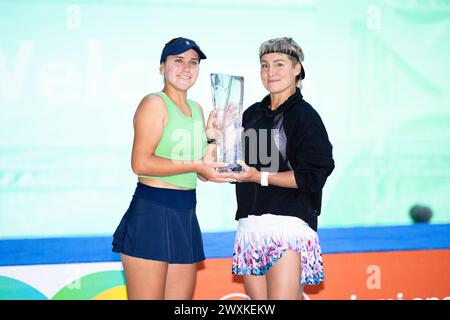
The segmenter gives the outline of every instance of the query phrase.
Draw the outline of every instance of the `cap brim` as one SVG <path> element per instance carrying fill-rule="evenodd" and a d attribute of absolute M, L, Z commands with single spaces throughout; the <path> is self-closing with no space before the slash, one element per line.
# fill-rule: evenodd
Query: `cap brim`
<path fill-rule="evenodd" d="M 200 60 L 201 59 L 205 59 L 207 58 L 205 54 L 201 51 L 199 47 L 193 47 L 192 49 L 196 51 L 199 55 Z"/>

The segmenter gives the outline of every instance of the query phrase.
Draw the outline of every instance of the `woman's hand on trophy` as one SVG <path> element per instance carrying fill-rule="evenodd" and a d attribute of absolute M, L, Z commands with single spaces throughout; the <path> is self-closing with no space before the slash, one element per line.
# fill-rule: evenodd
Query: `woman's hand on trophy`
<path fill-rule="evenodd" d="M 239 127 L 241 124 L 241 120 L 242 116 L 240 112 L 241 109 L 235 104 L 230 104 L 225 110 L 223 113 L 223 117 L 222 122 L 224 127 L 228 127 L 230 126 L 235 127 Z"/>
<path fill-rule="evenodd" d="M 196 165 L 196 172 L 198 176 L 203 178 L 202 181 L 208 181 L 220 183 L 235 182 L 237 180 L 233 177 L 233 173 L 226 172 L 222 173 L 218 172 L 216 169 L 228 166 L 227 164 L 218 162 L 200 161 Z"/>
<path fill-rule="evenodd" d="M 224 130 L 228 130 L 232 128 L 241 127 L 241 118 L 242 116 L 239 111 L 240 109 L 233 105 L 231 105 L 225 109 L 217 109 L 210 112 L 207 122 L 206 128 L 206 132 L 207 138 L 219 140 L 221 135 Z"/>
<path fill-rule="evenodd" d="M 241 183 L 242 182 L 247 182 L 260 183 L 261 175 L 259 171 L 255 168 L 249 166 L 243 161 L 239 160 L 238 163 L 242 167 L 243 171 L 235 173 L 233 173 L 233 177 L 236 181 L 237 182 Z"/>
<path fill-rule="evenodd" d="M 218 125 L 218 112 L 216 109 L 215 111 L 211 111 L 208 118 L 206 127 L 205 132 L 208 139 L 218 139 L 218 131 L 220 131 L 220 129 Z"/>

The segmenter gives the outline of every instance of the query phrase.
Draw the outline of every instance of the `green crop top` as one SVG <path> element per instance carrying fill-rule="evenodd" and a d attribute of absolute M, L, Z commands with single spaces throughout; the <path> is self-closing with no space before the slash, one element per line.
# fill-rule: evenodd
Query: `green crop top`
<path fill-rule="evenodd" d="M 159 143 L 154 153 L 157 156 L 169 159 L 190 161 L 202 159 L 206 149 L 207 143 L 202 113 L 199 107 L 193 101 L 188 99 L 187 101 L 191 111 L 191 117 L 184 115 L 167 95 L 161 91 L 153 94 L 160 96 L 164 101 L 167 107 L 168 120 L 163 129 L 163 134 Z M 169 176 L 152 176 L 138 175 L 138 177 L 149 178 L 166 182 L 170 184 L 186 188 L 192 189 L 196 188 L 197 182 L 197 176 L 195 172 L 191 172 Z"/>

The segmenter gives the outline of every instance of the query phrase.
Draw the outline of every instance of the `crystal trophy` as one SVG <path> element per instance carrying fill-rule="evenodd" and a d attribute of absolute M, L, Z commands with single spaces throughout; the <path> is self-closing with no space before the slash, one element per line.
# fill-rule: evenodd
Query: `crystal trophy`
<path fill-rule="evenodd" d="M 217 170 L 220 172 L 229 172 L 231 171 L 238 172 L 242 171 L 242 167 L 238 164 L 238 160 L 242 160 L 241 132 L 242 120 L 243 100 L 244 78 L 240 76 L 212 73 L 211 75 L 211 86 L 214 111 L 216 112 L 216 142 L 217 148 L 216 153 L 218 162 L 226 163 L 228 165 Z"/>

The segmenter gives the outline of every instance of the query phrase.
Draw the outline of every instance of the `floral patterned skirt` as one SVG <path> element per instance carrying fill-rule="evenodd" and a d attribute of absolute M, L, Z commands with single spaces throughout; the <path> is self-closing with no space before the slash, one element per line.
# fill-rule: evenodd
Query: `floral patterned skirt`
<path fill-rule="evenodd" d="M 324 280 L 323 264 L 319 240 L 316 232 L 312 229 L 302 220 L 296 217 L 265 214 L 261 216 L 251 216 L 239 220 L 234 246 L 232 265 L 232 273 L 238 275 L 264 275 L 283 255 L 286 250 L 291 250 L 300 254 L 301 258 L 301 279 L 299 279 L 302 285 L 314 285 L 319 283 Z"/>

